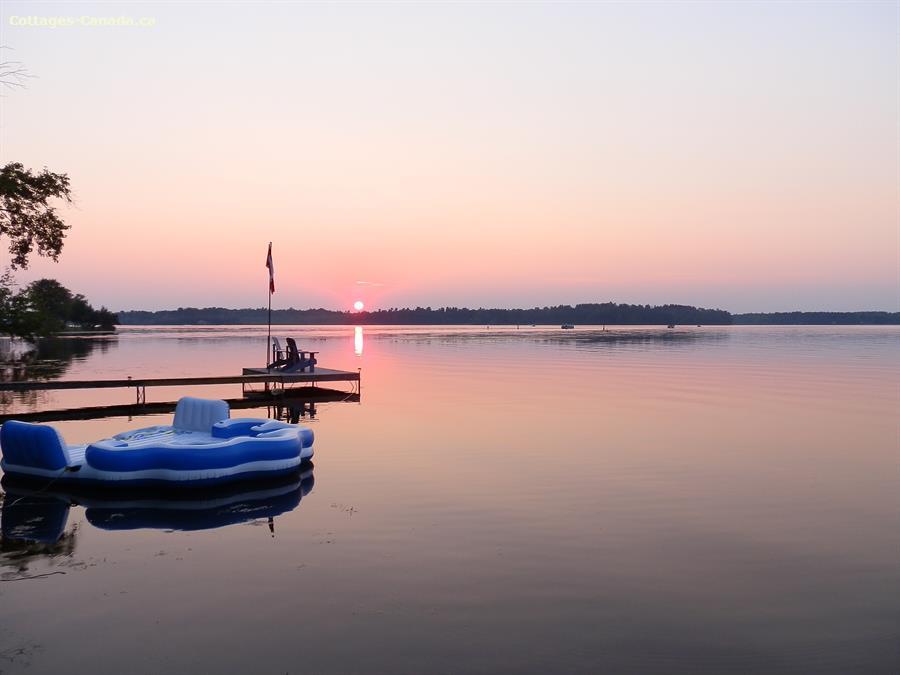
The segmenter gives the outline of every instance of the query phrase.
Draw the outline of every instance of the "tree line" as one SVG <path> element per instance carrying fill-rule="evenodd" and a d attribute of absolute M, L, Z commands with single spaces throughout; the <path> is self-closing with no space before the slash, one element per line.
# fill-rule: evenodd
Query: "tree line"
<path fill-rule="evenodd" d="M 16 292 L 7 278 L 7 283 L 0 283 L 0 333 L 30 339 L 40 336 L 54 335 L 67 330 L 114 330 L 118 319 L 117 315 L 104 307 L 96 310 L 82 294 L 74 294 L 57 281 L 50 279 L 38 279 Z"/>
<path fill-rule="evenodd" d="M 357 312 L 328 310 L 323 308 L 305 309 L 281 309 L 272 311 L 272 323 L 281 325 L 304 324 L 372 325 L 411 324 L 439 325 L 444 324 L 493 325 L 574 324 L 727 324 L 732 322 L 730 312 L 717 309 L 707 309 L 681 305 L 664 305 L 658 306 L 609 303 L 598 304 L 561 305 L 519 309 L 440 307 L 391 308 Z M 232 309 L 217 307 L 202 308 L 179 308 L 175 310 L 149 311 L 136 310 L 119 312 L 120 323 L 124 325 L 225 324 L 265 324 L 267 320 L 267 308 Z"/>
<path fill-rule="evenodd" d="M 734 323 L 746 325 L 900 325 L 900 312 L 872 311 L 846 312 L 808 312 L 794 311 L 792 312 L 757 313 L 749 313 L 734 315 Z"/>
<path fill-rule="evenodd" d="M 519 309 L 440 307 L 391 308 L 362 312 L 339 311 L 322 308 L 298 309 L 293 308 L 272 310 L 272 323 L 279 325 L 397 325 L 410 324 L 433 325 L 560 325 L 564 324 L 597 325 L 648 325 L 813 324 L 846 325 L 867 324 L 900 325 L 900 312 L 797 312 L 733 314 L 725 310 L 701 308 L 684 305 L 639 305 L 608 302 L 550 306 Z M 171 310 L 150 311 L 136 310 L 118 312 L 119 323 L 125 325 L 258 325 L 267 323 L 267 308 L 248 308 L 236 309 L 217 307 L 196 308 L 188 307 Z"/>

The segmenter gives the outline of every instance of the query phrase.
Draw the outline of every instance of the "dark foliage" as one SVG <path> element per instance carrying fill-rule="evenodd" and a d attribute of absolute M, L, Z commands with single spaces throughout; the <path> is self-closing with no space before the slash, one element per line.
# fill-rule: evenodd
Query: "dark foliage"
<path fill-rule="evenodd" d="M 679 305 L 658 306 L 619 304 L 609 302 L 522 309 L 499 309 L 444 307 L 391 308 L 369 312 L 334 311 L 321 308 L 272 310 L 273 324 L 390 325 L 416 324 L 427 325 L 554 325 L 568 323 L 579 325 L 698 325 L 757 324 L 783 325 L 792 324 L 900 324 L 900 312 L 808 312 L 733 314 L 723 310 Z M 265 308 L 232 309 L 216 307 L 152 311 L 132 310 L 118 313 L 119 324 L 142 325 L 206 325 L 265 324 L 268 316 Z"/>
<path fill-rule="evenodd" d="M 117 319 L 116 315 L 105 308 L 94 309 L 81 294 L 74 294 L 54 279 L 41 279 L 33 282 L 17 293 L 13 292 L 8 284 L 0 284 L 0 333 L 25 338 L 53 335 L 68 329 L 91 330 L 114 330 Z"/>
<path fill-rule="evenodd" d="M 56 260 L 62 248 L 66 230 L 70 228 L 59 217 L 48 201 L 54 197 L 71 203 L 69 179 L 66 174 L 53 173 L 46 169 L 36 175 L 19 163 L 9 163 L 0 170 L 0 236 L 8 237 L 12 268 L 27 267 L 28 257 L 36 248 L 38 254 Z"/>
<path fill-rule="evenodd" d="M 734 323 L 748 325 L 757 324 L 780 325 L 900 325 L 900 312 L 871 311 L 849 312 L 807 312 L 796 311 L 792 312 L 734 314 Z"/>
<path fill-rule="evenodd" d="M 28 308 L 27 296 L 21 292 L 17 293 L 13 291 L 11 274 L 7 271 L 0 278 L 0 334 L 15 336 L 27 336 L 33 334 L 29 325 Z"/>
<path fill-rule="evenodd" d="M 299 309 L 273 310 L 272 321 L 276 324 L 357 324 L 380 325 L 413 324 L 435 325 L 456 324 L 482 325 L 579 324 L 630 324 L 634 325 L 699 324 L 731 324 L 731 315 L 726 311 L 679 305 L 658 306 L 609 303 L 566 305 L 527 309 L 475 309 L 448 307 L 433 309 L 429 307 L 393 308 L 368 312 L 346 312 L 323 309 Z M 121 324 L 142 325 L 215 324 L 264 324 L 267 320 L 266 308 L 227 309 L 223 308 L 180 308 L 176 310 L 152 311 L 123 311 L 118 314 Z"/>

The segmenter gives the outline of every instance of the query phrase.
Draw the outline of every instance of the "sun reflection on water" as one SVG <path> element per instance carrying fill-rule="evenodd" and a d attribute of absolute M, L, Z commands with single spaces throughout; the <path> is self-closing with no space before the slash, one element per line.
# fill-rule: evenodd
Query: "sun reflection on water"
<path fill-rule="evenodd" d="M 363 326 L 356 326 L 354 329 L 354 352 L 356 356 L 362 356 L 363 352 L 363 347 L 364 343 L 363 336 Z"/>

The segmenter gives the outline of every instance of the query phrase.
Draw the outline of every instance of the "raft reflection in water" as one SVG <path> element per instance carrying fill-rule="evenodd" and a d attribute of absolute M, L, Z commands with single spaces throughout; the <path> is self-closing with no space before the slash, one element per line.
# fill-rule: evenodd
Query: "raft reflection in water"
<path fill-rule="evenodd" d="M 51 546 L 68 537 L 65 531 L 70 507 L 84 506 L 86 519 L 92 526 L 106 530 L 152 529 L 190 531 L 220 528 L 253 520 L 268 519 L 272 528 L 274 518 L 294 510 L 314 486 L 313 468 L 309 466 L 304 471 L 280 478 L 261 482 L 244 483 L 185 494 L 144 490 L 118 494 L 107 491 L 95 492 L 67 487 L 46 489 L 4 476 L 2 483 L 5 492 L 0 523 L 2 538 L 0 549 L 6 555 L 34 543 Z"/>

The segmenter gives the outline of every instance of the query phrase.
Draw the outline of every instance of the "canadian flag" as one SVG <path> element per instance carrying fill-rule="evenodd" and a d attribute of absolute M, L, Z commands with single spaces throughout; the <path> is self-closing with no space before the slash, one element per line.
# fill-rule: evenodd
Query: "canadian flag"
<path fill-rule="evenodd" d="M 272 243 L 270 242 L 268 246 L 268 252 L 266 262 L 266 266 L 269 271 L 269 286 L 270 294 L 274 294 L 275 290 L 274 271 L 274 267 L 272 255 Z"/>

